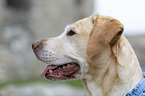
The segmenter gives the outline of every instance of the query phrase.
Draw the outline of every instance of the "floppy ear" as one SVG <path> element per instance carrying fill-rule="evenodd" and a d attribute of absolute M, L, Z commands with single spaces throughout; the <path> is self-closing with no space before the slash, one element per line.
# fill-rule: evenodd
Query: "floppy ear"
<path fill-rule="evenodd" d="M 87 52 L 88 56 L 93 56 L 97 54 L 99 52 L 106 46 L 110 44 L 112 45 L 116 44 L 116 43 L 120 38 L 123 32 L 124 28 L 122 24 L 117 20 L 110 17 L 99 17 L 98 15 L 94 15 L 97 16 L 93 22 L 94 24 L 89 37 Z M 94 16 L 91 17 L 94 19 Z"/>

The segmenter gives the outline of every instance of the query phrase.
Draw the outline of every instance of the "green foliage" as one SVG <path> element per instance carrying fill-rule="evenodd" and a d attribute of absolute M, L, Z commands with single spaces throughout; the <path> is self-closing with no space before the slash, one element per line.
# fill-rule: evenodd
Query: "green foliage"
<path fill-rule="evenodd" d="M 65 84 L 75 87 L 79 88 L 83 88 L 82 84 L 80 80 L 76 80 L 61 82 L 56 82 L 48 81 L 44 79 L 32 79 L 28 80 L 18 80 L 6 82 L 0 83 L 0 89 L 1 89 L 9 85 L 22 86 L 35 83 L 45 83 L 58 84 Z"/>

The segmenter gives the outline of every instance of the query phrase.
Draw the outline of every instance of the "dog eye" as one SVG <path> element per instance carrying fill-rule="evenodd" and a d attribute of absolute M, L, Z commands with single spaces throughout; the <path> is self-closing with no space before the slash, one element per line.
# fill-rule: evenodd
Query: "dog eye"
<path fill-rule="evenodd" d="M 76 34 L 77 33 L 72 30 L 70 30 L 67 34 L 67 36 L 72 36 Z"/>

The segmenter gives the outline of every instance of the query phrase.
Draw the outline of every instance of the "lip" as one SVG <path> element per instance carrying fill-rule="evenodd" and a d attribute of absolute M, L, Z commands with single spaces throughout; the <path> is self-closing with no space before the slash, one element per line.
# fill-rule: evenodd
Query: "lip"
<path fill-rule="evenodd" d="M 62 81 L 71 80 L 75 80 L 76 79 L 75 76 L 78 72 L 79 74 L 80 69 L 80 65 L 78 63 L 72 62 L 70 63 L 68 63 L 60 65 L 48 65 L 46 69 L 44 71 L 40 76 L 40 77 L 44 77 L 44 75 L 46 79 L 52 81 Z"/>

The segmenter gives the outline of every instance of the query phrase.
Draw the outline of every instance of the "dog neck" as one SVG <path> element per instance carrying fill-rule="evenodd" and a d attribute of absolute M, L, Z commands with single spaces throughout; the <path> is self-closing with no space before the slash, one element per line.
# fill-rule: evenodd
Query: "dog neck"
<path fill-rule="evenodd" d="M 86 74 L 82 82 L 86 91 L 87 91 L 90 96 L 120 96 L 117 94 L 121 94 L 124 95 L 128 93 L 130 91 L 139 83 L 142 78 L 142 71 L 139 64 L 138 60 L 132 48 L 124 36 L 122 36 L 118 42 L 118 43 L 113 46 L 110 45 L 105 48 L 99 53 L 95 56 L 87 59 L 87 61 L 89 65 L 89 70 Z"/>

